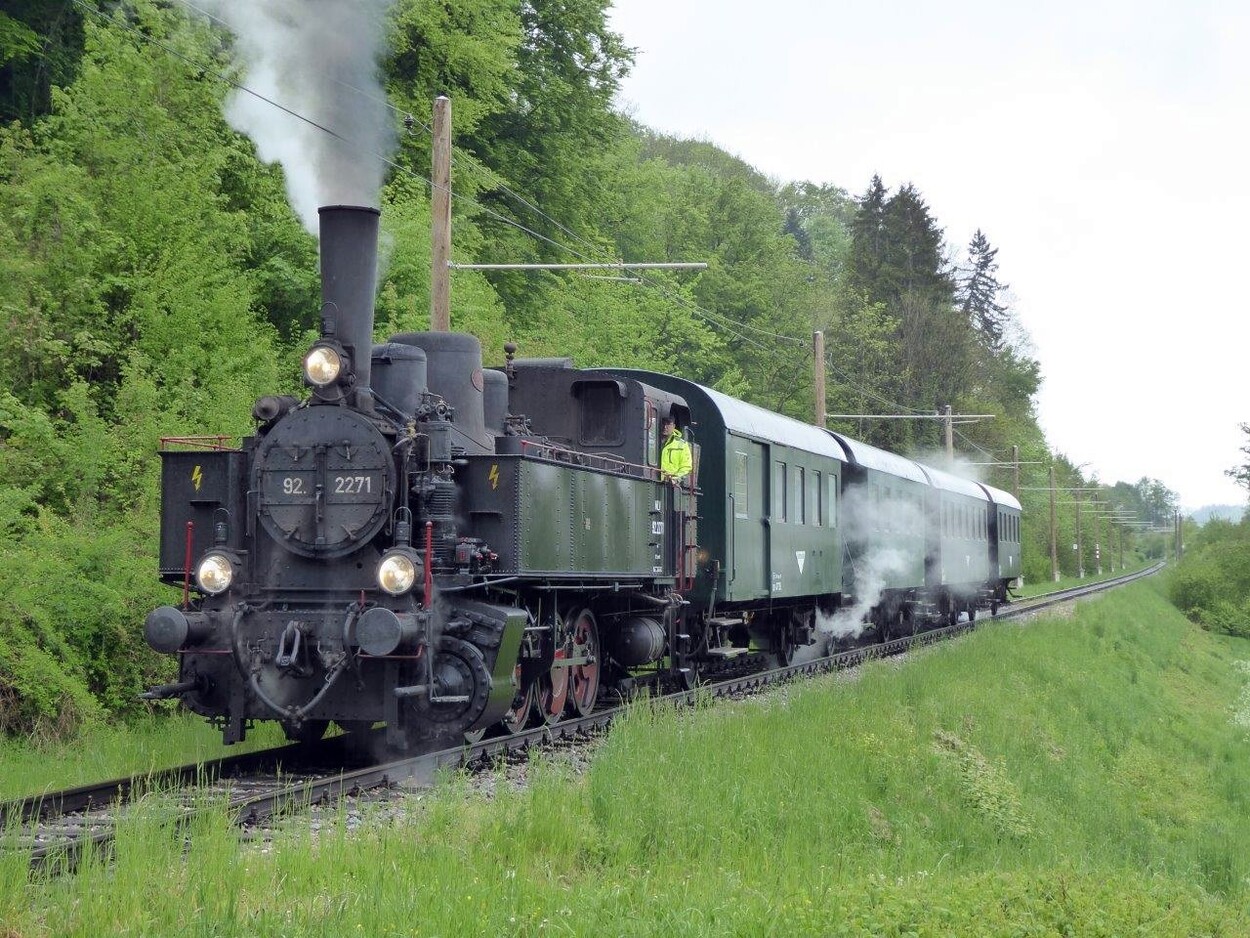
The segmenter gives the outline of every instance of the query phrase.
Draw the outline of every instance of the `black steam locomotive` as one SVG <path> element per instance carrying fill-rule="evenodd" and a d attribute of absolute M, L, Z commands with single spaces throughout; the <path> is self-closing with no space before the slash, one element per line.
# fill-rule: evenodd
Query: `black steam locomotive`
<path fill-rule="evenodd" d="M 568 359 L 514 359 L 503 369 L 483 370 L 478 340 L 459 333 L 404 333 L 376 346 L 372 338 L 378 211 L 337 205 L 321 209 L 322 335 L 303 360 L 308 400 L 266 396 L 253 407 L 258 429 L 238 447 L 164 449 L 160 576 L 182 590 L 182 602 L 152 611 L 144 629 L 151 647 L 179 657 L 178 682 L 152 689 L 219 723 L 226 743 L 241 740 L 253 720 L 278 720 L 292 739 L 318 738 L 333 720 L 351 732 L 383 723 L 395 748 L 590 712 L 604 695 L 624 695 L 641 685 L 682 686 L 718 669 L 822 652 L 864 618 L 879 637 L 996 607 L 1019 572 L 1019 504 L 1011 496 L 761 409 L 685 380 L 647 372 L 574 368 Z M 694 439 L 695 473 L 675 485 L 661 477 L 659 425 L 669 415 Z"/>

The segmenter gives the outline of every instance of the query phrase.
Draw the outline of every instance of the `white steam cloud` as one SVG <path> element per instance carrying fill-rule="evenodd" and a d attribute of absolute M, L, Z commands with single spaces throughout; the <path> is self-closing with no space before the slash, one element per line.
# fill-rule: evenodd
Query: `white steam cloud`
<path fill-rule="evenodd" d="M 845 544 L 851 545 L 852 559 L 848 572 L 852 580 L 843 586 L 853 597 L 853 602 L 832 615 L 817 614 L 817 628 L 835 638 L 856 638 L 867 627 L 866 616 L 880 603 L 885 590 L 901 582 L 913 586 L 923 584 L 925 513 L 922 492 L 903 494 L 881 490 L 877 492 L 866 486 L 854 486 L 847 489 L 840 511 L 839 523 Z"/>
<path fill-rule="evenodd" d="M 932 467 L 970 481 L 981 482 L 989 482 L 989 474 L 986 467 L 976 464 L 966 457 L 957 453 L 952 457 L 948 456 L 943 448 L 939 450 L 926 450 L 912 456 L 916 461 L 928 467 Z"/>
<path fill-rule="evenodd" d="M 855 567 L 854 602 L 831 615 L 817 612 L 817 626 L 820 631 L 830 634 L 834 638 L 857 638 L 867 625 L 866 619 L 873 607 L 877 605 L 891 578 L 904 574 L 907 569 L 907 558 L 901 550 L 889 548 L 881 548 L 869 552 L 857 562 Z"/>
<path fill-rule="evenodd" d="M 245 91 L 234 91 L 226 104 L 226 118 L 233 128 L 251 137 L 262 160 L 283 165 L 289 200 L 309 232 L 318 231 L 317 208 L 331 203 L 378 207 L 386 165 L 383 161 L 394 149 L 396 135 L 379 77 L 378 61 L 383 51 L 388 0 L 201 0 L 201 4 L 236 36 L 235 55 L 243 72 L 242 85 L 303 117 L 304 121 Z"/>

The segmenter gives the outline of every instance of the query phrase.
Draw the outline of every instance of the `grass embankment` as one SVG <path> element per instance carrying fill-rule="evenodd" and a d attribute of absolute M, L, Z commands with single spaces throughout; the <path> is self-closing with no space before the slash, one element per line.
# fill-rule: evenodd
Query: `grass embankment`
<path fill-rule="evenodd" d="M 342 819 L 314 837 L 303 824 L 268 853 L 242 845 L 219 817 L 200 822 L 187 852 L 147 819 L 128 823 L 113 866 L 93 865 L 76 877 L 28 886 L 21 858 L 0 860 L 0 921 L 11 935 L 133 933 L 408 935 L 538 934 L 1247 935 L 1250 801 L 1244 781 L 1250 764 L 1250 702 L 1244 694 L 1250 643 L 1198 632 L 1146 583 L 1080 604 L 1074 617 L 1041 619 L 1026 627 L 1001 623 L 903 662 L 871 665 L 854 681 L 829 679 L 783 690 L 764 699 L 682 714 L 641 707 L 613 730 L 582 779 L 556 766 L 537 767 L 530 788 L 484 800 L 455 781 L 414 807 L 411 820 L 348 832 Z"/>

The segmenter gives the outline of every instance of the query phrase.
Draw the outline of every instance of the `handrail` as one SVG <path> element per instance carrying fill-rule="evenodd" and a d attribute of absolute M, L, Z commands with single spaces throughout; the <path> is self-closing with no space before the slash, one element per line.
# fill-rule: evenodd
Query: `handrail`
<path fill-rule="evenodd" d="M 176 446 L 194 449 L 206 449 L 212 451 L 230 451 L 238 448 L 231 444 L 234 438 L 227 435 L 196 435 L 198 436 L 174 437 L 160 437 L 159 442 L 159 451 L 170 451 Z"/>

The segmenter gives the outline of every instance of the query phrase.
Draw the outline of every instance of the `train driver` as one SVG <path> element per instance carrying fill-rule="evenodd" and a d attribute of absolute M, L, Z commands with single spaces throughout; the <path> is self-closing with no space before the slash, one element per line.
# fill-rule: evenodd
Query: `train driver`
<path fill-rule="evenodd" d="M 663 444 L 660 459 L 661 476 L 666 481 L 678 484 L 692 473 L 693 463 L 690 445 L 683 437 L 672 416 L 663 418 L 662 425 Z"/>

